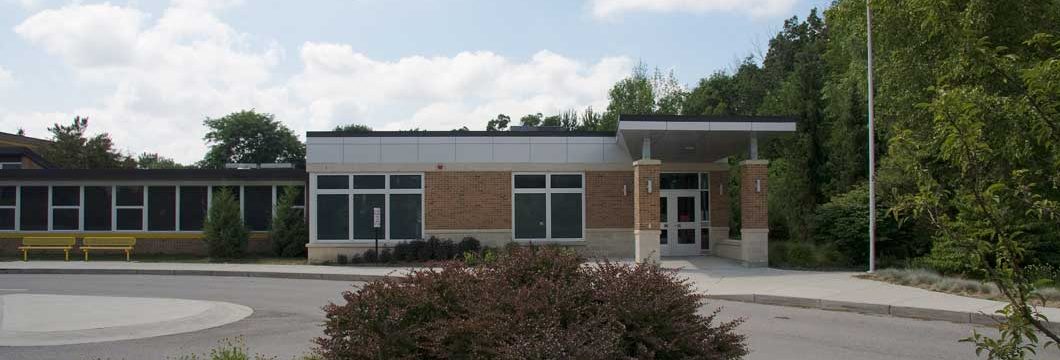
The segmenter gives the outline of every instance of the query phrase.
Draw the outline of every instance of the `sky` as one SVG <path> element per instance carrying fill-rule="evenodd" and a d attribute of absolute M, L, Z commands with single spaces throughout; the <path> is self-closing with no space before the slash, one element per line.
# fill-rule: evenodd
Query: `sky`
<path fill-rule="evenodd" d="M 49 138 L 48 127 L 82 115 L 89 118 L 89 134 L 108 132 L 120 150 L 132 154 L 155 152 L 184 163 L 198 161 L 205 152 L 203 120 L 246 109 L 269 113 L 304 138 L 304 131 L 329 130 L 338 124 L 361 123 L 378 130 L 422 129 L 448 130 L 465 126 L 477 131 L 500 112 L 516 118 L 529 113 L 554 114 L 568 109 L 607 108 L 607 91 L 639 62 L 674 73 L 687 88 L 714 72 L 731 70 L 742 57 L 763 54 L 769 40 L 791 16 L 805 17 L 812 8 L 825 8 L 831 0 L 314 0 L 224 0 L 120 1 L 0 0 L 0 131 L 13 133 L 21 128 L 30 136 Z"/>

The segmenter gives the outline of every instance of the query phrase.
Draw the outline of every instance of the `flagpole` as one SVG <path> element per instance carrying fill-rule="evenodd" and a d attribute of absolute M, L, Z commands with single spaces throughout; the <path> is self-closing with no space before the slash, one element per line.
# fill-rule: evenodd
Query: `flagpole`
<path fill-rule="evenodd" d="M 867 81 L 868 87 L 867 91 L 868 97 L 868 138 L 869 172 L 868 176 L 869 216 L 869 266 L 868 273 L 873 273 L 876 269 L 876 210 L 875 187 L 875 142 L 874 119 L 873 53 L 872 32 L 872 21 L 871 0 L 866 0 L 867 38 Z"/>

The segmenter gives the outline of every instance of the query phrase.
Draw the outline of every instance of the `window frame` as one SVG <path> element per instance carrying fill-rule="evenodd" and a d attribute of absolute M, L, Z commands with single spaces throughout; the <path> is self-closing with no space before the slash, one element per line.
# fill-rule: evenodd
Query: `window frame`
<path fill-rule="evenodd" d="M 243 218 L 244 197 L 242 193 L 244 186 L 267 186 L 271 188 L 271 204 L 274 216 L 278 193 L 278 187 L 293 186 L 305 187 L 306 183 L 289 181 L 267 182 L 247 182 L 173 181 L 141 182 L 87 180 L 82 182 L 72 181 L 60 181 L 25 184 L 2 183 L 0 186 L 15 188 L 15 205 L 0 205 L 0 209 L 13 209 L 15 223 L 13 229 L 0 229 L 0 234 L 15 232 L 38 233 L 121 233 L 125 232 L 162 234 L 173 233 L 195 234 L 204 232 L 200 230 L 182 230 L 180 221 L 181 199 L 181 187 L 190 186 L 199 186 L 207 188 L 207 217 L 212 200 L 214 188 L 223 186 L 239 188 L 240 198 L 241 218 Z M 153 187 L 175 187 L 174 219 L 175 223 L 175 230 L 149 230 L 148 219 L 149 189 Z M 47 221 L 45 230 L 23 230 L 21 226 L 21 217 L 22 201 L 21 192 L 23 187 L 47 187 Z M 108 230 L 85 230 L 85 189 L 88 187 L 110 188 L 110 225 Z M 55 209 L 78 209 L 78 229 L 56 230 L 54 224 L 54 213 Z M 141 229 L 117 229 L 117 214 L 119 209 L 141 209 Z M 117 205 L 117 191 L 119 187 L 142 187 L 142 205 Z M 77 187 L 79 192 L 78 205 L 53 205 L 54 197 L 54 187 Z M 303 192 L 303 201 L 308 202 L 307 193 Z M 293 208 L 305 209 L 305 205 L 297 205 Z M 264 233 L 268 231 L 250 231 L 254 233 Z"/>
<path fill-rule="evenodd" d="M 357 226 L 355 222 L 355 207 L 354 195 L 364 195 L 375 194 L 384 196 L 384 212 L 385 225 L 379 241 L 389 244 L 408 241 L 416 239 L 391 239 L 392 217 L 390 213 L 392 209 L 391 202 L 391 194 L 415 194 L 420 195 L 420 236 L 423 237 L 426 231 L 426 220 L 425 216 L 426 208 L 426 172 L 352 172 L 350 173 L 316 173 L 310 174 L 309 188 L 303 193 L 308 194 L 307 202 L 311 201 L 309 221 L 311 243 L 351 243 L 356 244 L 373 243 L 376 239 L 355 239 L 355 230 Z M 319 216 L 318 211 L 318 195 L 348 195 L 348 230 L 346 239 L 319 239 L 316 220 Z M 391 189 L 391 175 L 420 175 L 420 187 L 416 189 Z M 380 175 L 384 176 L 384 187 L 380 189 L 355 189 L 353 185 L 354 176 L 367 176 Z M 318 176 L 335 176 L 342 175 L 346 176 L 349 184 L 348 189 L 319 189 L 317 181 Z"/>
<path fill-rule="evenodd" d="M 511 174 L 511 235 L 514 242 L 544 242 L 565 243 L 586 241 L 586 177 L 584 172 L 513 172 Z M 553 193 L 573 193 L 580 194 L 581 204 L 581 238 L 552 238 L 552 197 Z M 518 238 L 516 234 L 515 219 L 516 205 L 515 200 L 516 194 L 545 194 L 545 238 Z M 545 175 L 545 188 L 515 188 L 515 177 L 521 175 Z M 552 188 L 552 175 L 580 175 L 582 185 L 578 188 Z"/>

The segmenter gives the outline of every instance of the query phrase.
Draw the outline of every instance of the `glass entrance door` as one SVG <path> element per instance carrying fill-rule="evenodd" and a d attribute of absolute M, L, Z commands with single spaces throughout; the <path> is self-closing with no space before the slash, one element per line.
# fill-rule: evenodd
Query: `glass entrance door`
<path fill-rule="evenodd" d="M 671 190 L 662 190 L 660 201 L 661 220 L 660 248 L 662 256 L 677 256 L 698 255 L 700 250 L 701 235 L 699 217 L 699 193 L 695 191 Z"/>

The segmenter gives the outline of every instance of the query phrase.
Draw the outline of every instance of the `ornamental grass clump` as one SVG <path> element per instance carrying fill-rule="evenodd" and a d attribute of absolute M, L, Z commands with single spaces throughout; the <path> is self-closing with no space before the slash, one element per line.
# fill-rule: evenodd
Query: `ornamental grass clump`
<path fill-rule="evenodd" d="M 379 280 L 343 294 L 345 303 L 325 306 L 327 318 L 323 336 L 315 340 L 318 354 L 327 359 L 415 358 L 420 359 L 464 358 L 506 359 L 547 358 L 608 359 L 620 358 L 669 359 L 687 358 L 708 359 L 737 359 L 747 354 L 745 337 L 734 332 L 741 320 L 722 322 L 716 320 L 717 312 L 700 313 L 705 295 L 695 292 L 690 282 L 677 276 L 676 272 L 647 264 L 632 265 L 603 262 L 587 265 L 575 253 L 559 248 L 514 248 L 494 259 L 469 266 L 462 262 L 447 262 L 436 268 L 415 271 L 405 278 Z"/>

